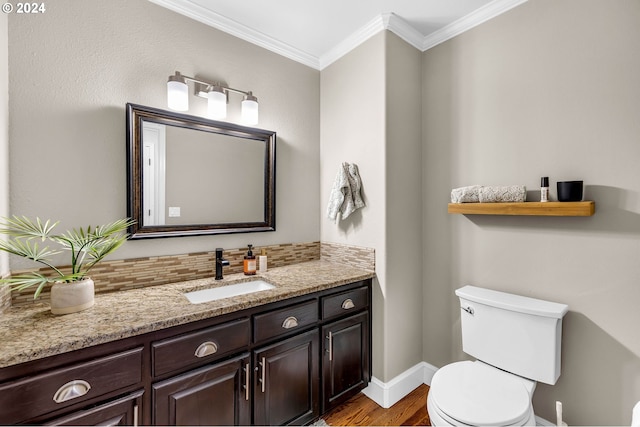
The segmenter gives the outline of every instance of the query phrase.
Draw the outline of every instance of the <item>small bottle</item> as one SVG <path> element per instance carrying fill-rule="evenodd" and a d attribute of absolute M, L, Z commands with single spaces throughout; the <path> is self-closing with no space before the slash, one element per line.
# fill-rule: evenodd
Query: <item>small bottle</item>
<path fill-rule="evenodd" d="M 267 260 L 266 249 L 262 247 L 260 256 L 258 257 L 259 271 L 261 273 L 265 273 L 267 270 Z"/>
<path fill-rule="evenodd" d="M 542 177 L 541 180 L 541 202 L 548 202 L 549 200 L 549 178 L 547 177 Z"/>
<path fill-rule="evenodd" d="M 256 258 L 254 254 L 253 256 L 252 247 L 253 245 L 249 244 L 248 247 L 248 251 L 246 256 L 244 256 L 244 274 L 247 275 L 255 275 L 256 273 Z"/>

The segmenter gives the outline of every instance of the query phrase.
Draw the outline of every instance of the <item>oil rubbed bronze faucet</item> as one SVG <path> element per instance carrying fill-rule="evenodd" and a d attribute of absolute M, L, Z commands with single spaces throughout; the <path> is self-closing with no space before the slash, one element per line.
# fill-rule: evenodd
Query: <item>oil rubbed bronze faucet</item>
<path fill-rule="evenodd" d="M 216 272 L 215 276 L 215 280 L 222 280 L 223 278 L 223 266 L 228 266 L 230 261 L 223 259 L 223 248 L 216 248 L 215 253 L 216 253 L 215 264 L 215 268 Z"/>

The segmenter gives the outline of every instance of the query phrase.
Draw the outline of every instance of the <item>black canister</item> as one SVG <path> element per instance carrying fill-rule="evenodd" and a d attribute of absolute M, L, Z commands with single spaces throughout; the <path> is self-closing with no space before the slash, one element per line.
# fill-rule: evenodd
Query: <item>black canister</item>
<path fill-rule="evenodd" d="M 581 201 L 583 197 L 583 181 L 558 181 L 557 184 L 557 193 L 558 201 L 565 202 L 572 202 Z"/>

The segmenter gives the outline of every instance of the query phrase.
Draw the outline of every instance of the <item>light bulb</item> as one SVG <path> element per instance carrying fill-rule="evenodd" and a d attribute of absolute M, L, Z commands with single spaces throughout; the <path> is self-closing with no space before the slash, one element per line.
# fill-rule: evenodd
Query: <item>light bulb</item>
<path fill-rule="evenodd" d="M 241 112 L 242 120 L 245 123 L 251 125 L 255 125 L 258 123 L 259 115 L 259 106 L 256 97 L 252 95 L 249 91 L 242 102 Z"/>
<path fill-rule="evenodd" d="M 215 86 L 207 93 L 208 103 L 208 117 L 214 119 L 222 119 L 226 118 L 227 112 L 227 98 L 225 93 L 223 89 L 219 86 Z"/>
<path fill-rule="evenodd" d="M 180 73 L 176 72 L 176 75 L 170 76 L 167 85 L 167 100 L 168 108 L 177 111 L 188 111 L 188 85 Z"/>

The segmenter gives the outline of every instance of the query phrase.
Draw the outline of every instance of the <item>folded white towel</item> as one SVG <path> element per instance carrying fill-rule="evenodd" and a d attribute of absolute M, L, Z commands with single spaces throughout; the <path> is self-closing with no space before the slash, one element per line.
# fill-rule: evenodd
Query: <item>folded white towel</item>
<path fill-rule="evenodd" d="M 479 202 L 479 191 L 482 186 L 474 185 L 470 186 L 453 189 L 451 192 L 451 203 L 475 203 Z"/>
<path fill-rule="evenodd" d="M 526 187 L 521 185 L 503 186 L 483 186 L 476 185 L 458 188 L 451 190 L 451 203 L 470 203 L 517 202 L 522 202 L 526 201 Z"/>
<path fill-rule="evenodd" d="M 361 196 L 361 180 L 358 170 L 357 165 L 344 162 L 341 166 L 336 176 L 330 195 L 329 202 L 327 208 L 327 217 L 335 222 L 338 217 L 339 212 L 343 220 L 349 216 L 356 210 L 365 206 L 365 204 Z"/>
<path fill-rule="evenodd" d="M 516 185 L 512 186 L 501 186 L 493 187 L 489 186 L 480 188 L 479 193 L 479 202 L 482 203 L 509 202 L 524 202 L 526 199 L 526 190 L 525 186 L 519 186 Z"/>

